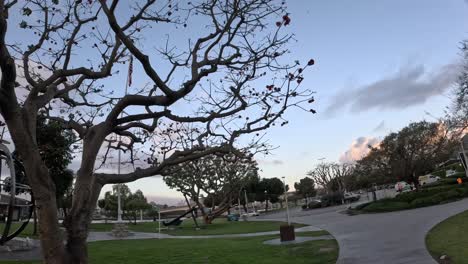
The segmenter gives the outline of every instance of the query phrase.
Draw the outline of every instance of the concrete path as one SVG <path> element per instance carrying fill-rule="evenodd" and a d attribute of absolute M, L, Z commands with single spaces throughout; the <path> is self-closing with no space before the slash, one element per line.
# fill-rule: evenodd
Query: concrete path
<path fill-rule="evenodd" d="M 321 240 L 333 240 L 334 238 L 333 236 L 329 235 L 326 235 L 322 236 L 317 236 L 313 237 L 305 236 L 295 237 L 295 240 L 291 241 L 282 242 L 280 238 L 264 241 L 263 244 L 272 245 L 286 245 L 303 243 L 308 241 Z"/>
<path fill-rule="evenodd" d="M 374 214 L 366 214 L 350 216 L 343 213 L 347 206 L 333 207 L 304 211 L 297 209 L 292 209 L 292 221 L 315 226 L 329 231 L 338 241 L 340 248 L 338 263 L 343 264 L 376 264 L 437 264 L 428 252 L 425 245 L 425 236 L 432 227 L 449 217 L 462 212 L 468 210 L 468 198 L 456 202 L 440 205 L 390 213 Z M 279 213 L 257 217 L 258 220 L 285 220 L 285 211 Z"/>

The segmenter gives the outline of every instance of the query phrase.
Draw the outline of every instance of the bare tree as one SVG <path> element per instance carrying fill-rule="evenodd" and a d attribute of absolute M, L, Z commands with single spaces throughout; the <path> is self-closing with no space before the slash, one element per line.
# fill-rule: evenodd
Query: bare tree
<path fill-rule="evenodd" d="M 332 192 L 337 191 L 341 193 L 346 190 L 345 182 L 347 177 L 351 176 L 354 168 L 354 166 L 350 164 L 344 163 L 332 163 L 321 163 L 313 170 L 308 172 L 307 175 L 311 177 L 315 183 L 323 187 L 328 192 Z"/>
<path fill-rule="evenodd" d="M 313 60 L 303 63 L 288 64 L 284 55 L 288 54 L 287 45 L 293 36 L 283 30 L 291 21 L 282 2 L 267 0 L 235 0 L 231 1 L 203 0 L 187 2 L 143 0 L 121 3 L 117 1 L 0 0 L 0 111 L 16 149 L 23 160 L 28 179 L 35 197 L 40 224 L 40 238 L 46 263 L 88 263 L 86 240 L 91 219 L 101 188 L 106 184 L 124 183 L 163 173 L 166 167 L 216 153 L 226 153 L 236 149 L 263 149 L 262 131 L 272 126 L 288 124 L 283 115 L 291 107 L 305 108 L 304 103 L 313 103 L 312 92 L 300 87 L 305 69 L 314 64 Z M 79 148 L 81 163 L 77 173 L 71 210 L 63 223 L 67 231 L 66 245 L 60 236 L 54 183 L 37 147 L 36 120 L 39 111 L 43 111 L 49 119 L 62 123 L 65 128 L 74 130 L 81 140 Z M 136 87 L 132 84 L 131 67 L 128 82 L 128 94 L 123 87 L 119 72 L 124 71 L 129 58 L 135 58 L 135 63 L 144 71 L 145 76 Z M 117 151 L 129 159 L 126 173 L 113 173 L 109 168 L 113 156 Z M 163 34 L 186 29 L 180 36 L 186 36 L 186 40 L 174 42 Z"/>
<path fill-rule="evenodd" d="M 215 219 L 231 208 L 232 204 L 237 202 L 238 195 L 241 188 L 246 185 L 251 177 L 258 177 L 258 170 L 257 163 L 249 156 L 244 154 L 240 155 L 227 154 L 222 156 L 212 155 L 206 156 L 197 160 L 185 162 L 171 167 L 165 172 L 164 180 L 169 187 L 174 188 L 192 199 L 196 203 L 202 214 L 206 224 L 210 224 Z M 212 206 L 212 210 L 209 214 L 204 207 L 204 202 L 200 200 L 201 195 L 205 195 L 205 199 L 219 197 L 217 207 Z"/>

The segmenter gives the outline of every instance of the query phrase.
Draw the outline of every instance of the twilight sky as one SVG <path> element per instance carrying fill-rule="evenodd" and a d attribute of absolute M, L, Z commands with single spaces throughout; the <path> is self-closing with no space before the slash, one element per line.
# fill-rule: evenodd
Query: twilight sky
<path fill-rule="evenodd" d="M 388 0 L 382 1 L 361 0 L 357 1 L 288 1 L 292 23 L 289 29 L 295 33 L 297 41 L 291 45 L 291 58 L 314 58 L 317 64 L 306 76 L 304 84 L 317 92 L 316 116 L 294 110 L 287 115 L 290 121 L 288 126 L 270 129 L 268 136 L 270 143 L 280 147 L 267 157 L 257 156 L 263 177 L 286 177 L 289 185 L 299 180 L 323 158 L 327 161 L 344 161 L 360 157 L 368 144 L 374 144 L 390 131 L 396 131 L 412 121 L 429 120 L 442 116 L 446 106 L 450 103 L 451 90 L 459 61 L 459 41 L 468 38 L 468 4 L 462 0 Z M 167 188 L 158 176 L 129 184 L 131 189 L 140 189 L 152 199 L 168 202 L 181 197 L 178 193 Z"/>
<path fill-rule="evenodd" d="M 285 115 L 290 124 L 283 127 L 273 127 L 268 134 L 269 143 L 279 147 L 271 156 L 257 156 L 262 177 L 285 177 L 290 185 L 301 178 L 323 158 L 327 161 L 347 161 L 361 157 L 369 144 L 375 144 L 390 131 L 396 131 L 411 122 L 425 119 L 430 121 L 443 115 L 445 109 L 450 103 L 451 89 L 460 59 L 459 46 L 460 41 L 468 38 L 468 1 L 460 0 L 367 0 L 345 1 L 327 0 L 307 1 L 286 1 L 292 21 L 287 30 L 294 33 L 297 42 L 291 42 L 289 58 L 304 61 L 314 57 L 316 65 L 306 73 L 303 84 L 316 92 L 316 115 L 294 110 Z M 132 190 L 141 189 L 148 198 L 157 202 L 174 204 L 183 198 L 180 194 L 166 186 L 160 177 L 152 177 L 128 184 Z M 133 80 L 142 86 L 147 79 L 139 66 L 135 65 Z M 184 39 L 183 30 L 171 34 L 172 40 Z M 8 32 L 14 38 L 21 40 L 22 35 L 18 32 Z M 187 33 L 197 34 L 197 26 L 192 26 Z M 70 166 L 76 170 L 77 161 Z M 101 194 L 112 188 L 106 186 Z"/>

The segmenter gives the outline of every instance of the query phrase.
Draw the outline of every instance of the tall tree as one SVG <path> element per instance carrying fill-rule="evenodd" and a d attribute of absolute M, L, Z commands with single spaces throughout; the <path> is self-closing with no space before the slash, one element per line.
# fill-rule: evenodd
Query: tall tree
<path fill-rule="evenodd" d="M 397 132 L 391 133 L 385 137 L 379 145 L 371 150 L 367 156 L 357 162 L 354 175 L 361 183 L 364 186 L 370 187 L 371 184 L 375 183 L 379 184 L 390 183 L 401 180 L 418 185 L 418 177 L 431 172 L 436 169 L 436 166 L 450 158 L 458 147 L 458 133 L 453 133 L 444 123 L 434 123 L 423 121 L 410 124 Z"/>
<path fill-rule="evenodd" d="M 458 76 L 457 83 L 454 90 L 455 95 L 451 110 L 447 119 L 448 123 L 450 127 L 455 128 L 462 132 L 468 127 L 468 40 L 466 40 L 461 43 L 462 45 L 461 50 L 463 58 L 462 68 Z"/>
<path fill-rule="evenodd" d="M 306 68 L 314 64 L 313 60 L 300 63 L 288 63 L 285 55 L 289 56 L 287 45 L 293 36 L 284 30 L 291 22 L 283 1 L 267 0 L 223 1 L 207 0 L 162 2 L 153 0 L 142 1 L 64 1 L 0 0 L 0 111 L 16 149 L 23 160 L 29 182 L 35 195 L 40 224 L 40 236 L 42 252 L 47 263 L 88 263 L 86 239 L 93 211 L 103 185 L 129 182 L 163 173 L 166 167 L 210 154 L 231 152 L 233 147 L 261 148 L 263 143 L 254 135 L 273 125 L 288 123 L 283 118 L 287 109 L 297 106 L 304 110 L 306 102 L 313 102 L 312 93 L 300 87 Z M 72 206 L 63 224 L 68 232 L 65 245 L 60 235 L 53 176 L 41 156 L 37 141 L 38 132 L 36 122 L 38 111 L 46 110 L 49 119 L 59 122 L 65 127 L 73 129 L 80 139 L 81 163 L 76 176 Z M 121 174 L 98 169 L 110 164 L 108 157 L 115 156 L 115 151 L 125 151 L 125 157 L 135 166 Z M 128 94 L 119 84 L 124 83 L 119 72 L 127 71 L 122 64 L 135 57 L 135 65 L 145 73 L 134 84 L 132 76 L 133 68 L 128 71 Z M 153 38 L 151 45 L 146 45 L 145 36 L 172 36 L 178 29 L 182 38 L 170 39 Z M 177 135 L 180 129 L 191 130 L 191 137 Z"/>

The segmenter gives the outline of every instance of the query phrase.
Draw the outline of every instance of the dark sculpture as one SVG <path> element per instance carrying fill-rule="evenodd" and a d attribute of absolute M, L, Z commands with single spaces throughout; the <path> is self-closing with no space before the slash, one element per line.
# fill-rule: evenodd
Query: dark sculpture
<path fill-rule="evenodd" d="M 7 207 L 6 222 L 0 235 L 0 246 L 4 244 L 20 234 L 27 226 L 34 210 L 34 201 L 31 189 L 27 184 L 21 183 L 26 180 L 24 167 L 20 161 L 14 157 L 5 144 L 0 141 L 0 190 L 9 193 L 9 199 Z M 13 215 L 15 207 L 28 207 L 27 217 L 15 231 L 9 232 L 12 227 Z M 31 200 L 25 204 L 21 204 L 17 203 L 18 198 L 16 196 L 21 193 L 29 193 L 31 196 Z M 10 170 L 10 176 L 3 179 L 1 175 L 3 162 L 5 161 Z"/>

